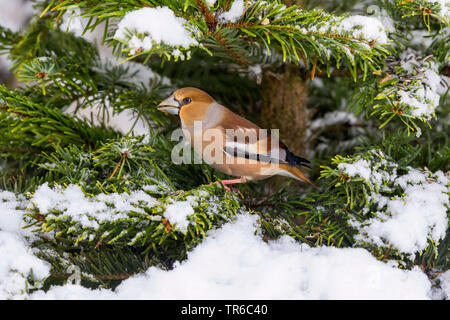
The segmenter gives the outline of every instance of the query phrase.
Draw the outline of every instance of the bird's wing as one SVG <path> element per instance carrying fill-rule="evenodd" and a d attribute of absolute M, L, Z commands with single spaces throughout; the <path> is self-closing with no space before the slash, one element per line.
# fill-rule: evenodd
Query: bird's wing
<path fill-rule="evenodd" d="M 292 165 L 304 165 L 310 162 L 308 160 L 298 157 L 291 153 L 285 145 L 278 139 L 276 135 L 272 135 L 268 130 L 264 130 L 248 120 L 237 115 L 229 111 L 222 120 L 221 126 L 225 132 L 224 152 L 229 155 L 239 157 L 265 162 L 270 162 L 283 163 Z"/>
<path fill-rule="evenodd" d="M 229 130 L 225 128 L 226 132 L 226 140 L 224 144 L 224 152 L 232 156 L 256 160 L 264 162 L 273 162 L 275 161 L 283 163 L 288 163 L 285 161 L 286 155 L 286 150 L 280 146 L 277 147 L 271 140 L 270 133 L 266 134 L 267 133 L 251 128 L 241 128 Z"/>

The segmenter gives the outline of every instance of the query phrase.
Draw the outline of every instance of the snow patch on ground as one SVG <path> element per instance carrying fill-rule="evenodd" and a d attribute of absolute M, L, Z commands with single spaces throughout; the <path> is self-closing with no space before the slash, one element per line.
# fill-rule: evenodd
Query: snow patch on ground
<path fill-rule="evenodd" d="M 16 196 L 14 193 L 7 191 L 0 191 L 0 230 L 11 233 L 19 233 L 24 236 L 30 234 L 21 228 L 25 226 L 25 225 L 22 219 L 22 211 L 15 209 L 20 206 L 21 201 Z"/>
<path fill-rule="evenodd" d="M 423 272 L 417 267 L 411 270 L 402 270 L 377 260 L 365 249 L 357 248 L 311 247 L 296 242 L 287 235 L 275 241 L 264 242 L 259 234 L 256 215 L 240 214 L 235 220 L 209 232 L 205 240 L 188 254 L 187 260 L 176 263 L 173 270 L 167 271 L 153 267 L 122 282 L 115 291 L 104 289 L 91 290 L 77 285 L 54 286 L 47 293 L 41 290 L 28 295 L 24 291 L 25 279 L 20 273 L 26 274 L 32 266 L 35 277 L 42 279 L 48 276 L 49 268 L 46 263 L 36 258 L 19 231 L 24 222 L 20 219 L 24 211 L 14 213 L 19 203 L 14 194 L 3 191 L 0 195 L 0 209 L 10 217 L 0 219 L 0 296 L 18 298 L 43 299 L 427 299 L 431 297 L 431 283 Z M 103 195 L 87 198 L 77 186 L 70 185 L 65 190 L 51 189 L 45 183 L 33 195 L 31 203 L 43 213 L 58 209 L 80 221 L 85 221 L 79 213 L 84 212 L 87 223 L 92 223 L 87 217 L 93 217 L 105 210 L 138 210 L 131 203 L 152 201 L 148 195 L 138 191 L 131 195 L 117 194 Z M 191 196 L 185 200 L 169 204 L 180 218 L 178 222 L 170 213 L 168 207 L 164 214 L 168 219 L 182 227 L 192 208 L 198 204 L 197 197 Z M 408 178 L 403 178 L 399 183 L 408 185 L 412 182 L 423 181 L 414 173 Z M 109 208 L 104 207 L 105 201 L 113 205 Z M 113 216 L 120 219 L 120 213 L 114 212 Z"/>
<path fill-rule="evenodd" d="M 166 271 L 152 266 L 147 272 L 132 277 L 122 282 L 114 292 L 104 289 L 92 290 L 73 285 L 67 285 L 63 287 L 52 287 L 48 292 L 38 291 L 31 296 L 32 299 L 428 299 L 431 285 L 426 276 L 418 267 L 410 271 L 401 270 L 379 261 L 363 249 L 341 249 L 330 247 L 311 248 L 297 243 L 291 238 L 287 236 L 275 241 L 265 242 L 255 232 L 257 222 L 255 216 L 247 214 L 238 216 L 236 220 L 215 231 L 211 231 L 205 241 L 189 253 L 186 261 L 176 264 L 174 270 Z"/>
<path fill-rule="evenodd" d="M 11 299 L 23 299 L 28 297 L 26 290 L 27 286 L 31 287 L 27 282 L 27 278 L 33 276 L 34 280 L 41 281 L 49 275 L 50 268 L 48 264 L 34 256 L 33 252 L 24 236 L 30 234 L 21 228 L 26 224 L 23 221 L 24 210 L 16 209 L 22 202 L 13 193 L 6 191 L 0 191 L 0 300 Z"/>
<path fill-rule="evenodd" d="M 447 270 L 447 271 L 441 274 L 436 278 L 439 282 L 439 286 L 440 288 L 434 292 L 435 296 L 432 298 L 439 299 L 443 299 L 450 300 L 450 270 Z"/>

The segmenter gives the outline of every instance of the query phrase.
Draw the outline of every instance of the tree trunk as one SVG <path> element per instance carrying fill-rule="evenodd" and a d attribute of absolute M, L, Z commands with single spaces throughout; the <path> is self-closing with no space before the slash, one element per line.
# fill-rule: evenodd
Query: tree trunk
<path fill-rule="evenodd" d="M 285 64 L 276 73 L 272 71 L 266 71 L 263 76 L 262 83 L 262 97 L 263 97 L 260 122 L 263 128 L 280 129 L 280 140 L 284 142 L 288 147 L 290 151 L 299 156 L 305 156 L 307 151 L 306 132 L 308 121 L 307 98 L 307 81 L 302 76 L 299 67 L 291 64 Z"/>

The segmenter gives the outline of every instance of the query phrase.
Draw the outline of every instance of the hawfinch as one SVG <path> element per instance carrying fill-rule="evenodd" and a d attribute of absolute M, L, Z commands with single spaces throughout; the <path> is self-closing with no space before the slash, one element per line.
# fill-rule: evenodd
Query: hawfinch
<path fill-rule="evenodd" d="M 178 115 L 181 121 L 184 136 L 190 143 L 196 153 L 200 155 L 205 162 L 221 172 L 240 178 L 229 180 L 221 180 L 224 185 L 263 179 L 275 175 L 281 175 L 308 182 L 314 185 L 303 173 L 298 167 L 307 166 L 308 160 L 298 157 L 289 151 L 286 146 L 271 134 L 249 121 L 216 102 L 210 95 L 199 89 L 191 87 L 187 87 L 178 90 L 158 105 L 158 110 Z"/>

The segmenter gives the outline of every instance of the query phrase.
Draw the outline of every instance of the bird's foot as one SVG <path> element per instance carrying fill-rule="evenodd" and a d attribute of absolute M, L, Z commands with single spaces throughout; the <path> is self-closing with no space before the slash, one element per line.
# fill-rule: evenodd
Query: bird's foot
<path fill-rule="evenodd" d="M 223 184 L 223 186 L 226 191 L 226 192 L 230 192 L 233 191 L 231 190 L 236 188 L 232 188 L 230 190 L 230 186 L 229 188 L 226 184 Z M 220 182 L 219 181 L 215 181 L 214 184 L 220 185 Z"/>

